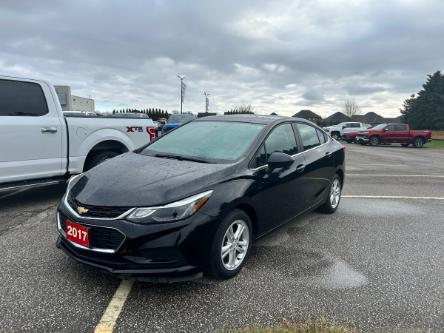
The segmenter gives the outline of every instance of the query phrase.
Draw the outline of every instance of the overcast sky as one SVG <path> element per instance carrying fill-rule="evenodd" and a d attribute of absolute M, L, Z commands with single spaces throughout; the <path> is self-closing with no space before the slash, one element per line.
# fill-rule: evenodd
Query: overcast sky
<path fill-rule="evenodd" d="M 241 104 L 252 104 L 257 113 L 276 113 L 289 116 L 302 109 L 309 109 L 324 116 L 342 110 L 345 99 L 354 99 L 361 107 L 361 113 L 372 111 L 388 116 L 397 116 L 403 100 L 420 89 L 428 74 L 444 67 L 444 1 L 373 1 L 308 0 L 300 1 L 204 1 L 112 1 L 108 0 L 32 1 L 0 0 L 0 74 L 44 78 L 55 84 L 71 85 L 73 94 L 95 98 L 96 109 L 101 111 L 130 107 L 140 108 L 153 107 L 175 110 L 179 109 L 179 83 L 176 73 L 186 75 L 187 89 L 184 110 L 201 113 L 205 107 L 203 90 L 210 92 L 210 111 L 222 112 Z"/>

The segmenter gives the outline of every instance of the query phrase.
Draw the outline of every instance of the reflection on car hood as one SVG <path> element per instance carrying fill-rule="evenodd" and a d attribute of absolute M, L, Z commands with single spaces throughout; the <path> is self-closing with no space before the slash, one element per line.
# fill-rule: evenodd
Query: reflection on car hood
<path fill-rule="evenodd" d="M 77 182 L 71 190 L 76 199 L 84 204 L 100 206 L 155 206 L 172 202 L 207 189 L 211 185 L 226 179 L 232 175 L 236 166 L 231 164 L 208 164 L 188 161 L 154 157 L 132 153 L 126 153 L 100 164 L 86 173 Z"/>

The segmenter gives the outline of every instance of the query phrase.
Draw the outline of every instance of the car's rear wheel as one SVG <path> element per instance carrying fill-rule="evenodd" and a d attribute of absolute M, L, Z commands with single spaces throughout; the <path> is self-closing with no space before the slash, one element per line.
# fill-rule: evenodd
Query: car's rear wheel
<path fill-rule="evenodd" d="M 208 262 L 208 273 L 213 277 L 219 279 L 227 279 L 233 277 L 241 270 L 247 259 L 251 251 L 252 233 L 251 221 L 246 213 L 242 210 L 236 209 L 225 216 L 217 228 L 211 244 Z"/>
<path fill-rule="evenodd" d="M 321 212 L 329 214 L 334 213 L 337 209 L 339 205 L 341 198 L 342 189 L 341 180 L 340 178 L 337 174 L 333 179 L 332 184 L 331 182 L 330 190 L 325 202 L 324 203 L 319 209 Z"/>
<path fill-rule="evenodd" d="M 417 148 L 422 148 L 424 144 L 424 142 L 423 138 L 419 137 L 415 138 L 414 142 L 414 146 Z"/>
<path fill-rule="evenodd" d="M 370 139 L 370 145 L 373 146 L 378 146 L 380 144 L 380 140 L 378 136 L 372 136 Z"/>

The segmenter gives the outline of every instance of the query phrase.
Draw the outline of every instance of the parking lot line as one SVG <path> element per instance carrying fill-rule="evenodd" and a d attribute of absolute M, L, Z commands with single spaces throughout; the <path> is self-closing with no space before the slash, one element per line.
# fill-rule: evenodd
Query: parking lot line
<path fill-rule="evenodd" d="M 119 315 L 122 310 L 128 296 L 132 288 L 134 281 L 127 280 L 123 280 L 115 292 L 103 315 L 100 321 L 93 332 L 98 333 L 112 333 Z"/>
<path fill-rule="evenodd" d="M 342 195 L 343 198 L 356 198 L 377 199 L 410 199 L 431 200 L 444 200 L 444 197 L 430 197 L 410 196 L 406 196 L 386 195 Z"/>
<path fill-rule="evenodd" d="M 394 177 L 392 178 L 401 177 L 416 177 L 435 178 L 444 178 L 444 175 L 436 175 L 412 174 L 373 174 L 355 173 L 347 173 L 346 176 L 357 176 L 362 177 L 360 176 L 367 177 Z"/>

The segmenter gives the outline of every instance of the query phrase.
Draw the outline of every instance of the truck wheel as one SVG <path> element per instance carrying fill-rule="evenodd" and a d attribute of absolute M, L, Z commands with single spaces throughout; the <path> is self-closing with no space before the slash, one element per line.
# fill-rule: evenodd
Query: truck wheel
<path fill-rule="evenodd" d="M 340 139 L 340 134 L 337 132 L 333 132 L 331 136 L 332 136 L 333 139 L 338 140 Z"/>
<path fill-rule="evenodd" d="M 88 166 L 88 170 L 100 164 L 105 161 L 118 155 L 120 155 L 116 152 L 112 151 L 102 151 L 104 152 L 97 153 L 92 159 Z"/>
<path fill-rule="evenodd" d="M 414 142 L 414 146 L 417 148 L 422 148 L 424 144 L 424 142 L 423 138 L 419 137 L 415 138 Z"/>
<path fill-rule="evenodd" d="M 370 139 L 370 145 L 373 146 L 378 146 L 380 144 L 380 140 L 378 136 L 372 136 Z"/>
<path fill-rule="evenodd" d="M 253 239 L 251 223 L 247 214 L 243 210 L 235 209 L 228 214 L 220 223 L 211 241 L 207 268 L 207 272 L 213 277 L 217 279 L 227 279 L 235 276 L 241 270 L 249 256 L 251 249 L 251 244 Z"/>

